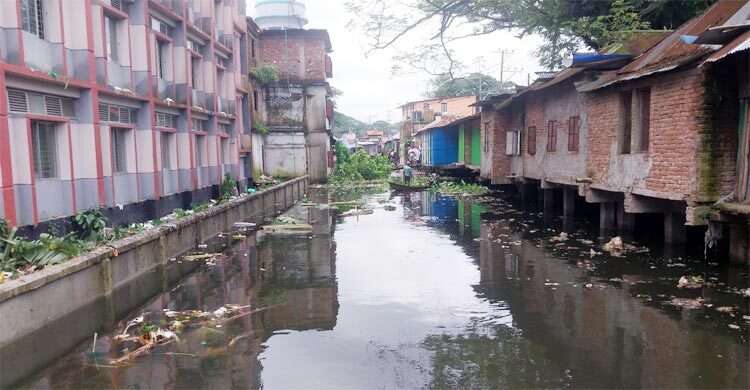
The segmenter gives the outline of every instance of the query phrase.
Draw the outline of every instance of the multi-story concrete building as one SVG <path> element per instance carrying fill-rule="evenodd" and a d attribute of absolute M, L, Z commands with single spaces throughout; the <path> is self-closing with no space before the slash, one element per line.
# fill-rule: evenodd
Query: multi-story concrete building
<path fill-rule="evenodd" d="M 244 1 L 223 0 L 9 0 L 3 2 L 0 20 L 0 119 L 0 216 L 17 225 L 29 225 L 99 206 L 114 208 L 111 217 L 120 222 L 159 216 L 178 207 L 185 208 L 216 195 L 225 171 L 242 182 L 250 177 L 250 147 L 238 141 L 249 121 L 249 105 L 253 98 L 247 73 L 248 57 L 243 54 L 249 45 Z"/>

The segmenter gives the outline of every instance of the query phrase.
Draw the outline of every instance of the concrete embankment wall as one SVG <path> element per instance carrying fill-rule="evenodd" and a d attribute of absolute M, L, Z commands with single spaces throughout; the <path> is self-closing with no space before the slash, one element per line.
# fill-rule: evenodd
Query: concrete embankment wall
<path fill-rule="evenodd" d="M 0 387 L 11 384 L 32 372 L 34 367 L 51 360 L 88 338 L 101 327 L 107 325 L 141 305 L 156 294 L 167 289 L 198 266 L 201 262 L 168 262 L 172 258 L 195 247 L 209 238 L 228 229 L 237 221 L 245 221 L 261 224 L 264 220 L 280 213 L 305 196 L 309 178 L 304 176 L 206 210 L 151 230 L 125 238 L 65 262 L 0 285 Z"/>

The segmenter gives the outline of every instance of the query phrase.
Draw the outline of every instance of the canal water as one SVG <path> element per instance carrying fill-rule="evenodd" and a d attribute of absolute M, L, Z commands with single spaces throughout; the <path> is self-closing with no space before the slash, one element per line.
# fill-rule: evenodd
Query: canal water
<path fill-rule="evenodd" d="M 207 264 L 99 332 L 95 346 L 92 338 L 15 385 L 21 388 L 255 388 L 280 389 L 379 388 L 477 388 L 592 387 L 745 388 L 749 386 L 747 269 L 720 263 L 707 263 L 697 256 L 652 246 L 618 258 L 602 253 L 602 241 L 588 220 L 564 221 L 491 195 L 472 202 L 425 192 L 399 196 L 378 189 L 334 194 L 318 188 L 308 195 L 313 204 L 361 199 L 375 212 L 358 216 L 360 208 L 339 211 L 322 206 L 296 206 L 289 214 L 313 227 L 312 233 L 292 234 L 253 233 L 243 240 L 220 239 L 203 251 L 219 248 L 227 255 Z M 129 320 L 142 314 L 157 319 L 166 310 L 215 311 L 228 303 L 264 310 L 216 328 L 186 328 L 175 341 L 117 367 L 109 363 L 123 354 L 114 337 Z M 701 276 L 707 284 L 698 289 L 677 289 L 680 276 Z M 678 307 L 669 302 L 693 303 L 700 307 L 691 309 Z M 56 336 L 65 337 L 65 328 Z"/>

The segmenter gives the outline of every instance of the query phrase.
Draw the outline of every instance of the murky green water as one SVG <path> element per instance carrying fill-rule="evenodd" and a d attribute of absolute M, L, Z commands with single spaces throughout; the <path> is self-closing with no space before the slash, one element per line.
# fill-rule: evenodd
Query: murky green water
<path fill-rule="evenodd" d="M 227 257 L 188 276 L 183 282 L 122 319 L 123 323 L 141 313 L 161 314 L 164 309 L 212 311 L 228 303 L 271 308 L 212 331 L 189 329 L 178 340 L 117 368 L 107 363 L 122 354 L 112 339 L 114 327 L 102 330 L 93 355 L 91 339 L 21 383 L 20 388 L 261 388 L 274 389 L 397 388 L 669 387 L 748 388 L 747 298 L 736 291 L 748 287 L 746 268 L 714 265 L 677 253 L 642 253 L 620 258 L 591 254 L 591 248 L 601 253 L 601 244 L 585 220 L 572 223 L 543 217 L 534 211 L 519 211 L 498 198 L 475 203 L 423 193 L 404 196 L 379 193 L 364 196 L 374 214 L 340 218 L 330 209 L 297 207 L 294 214 L 313 225 L 313 234 L 274 236 L 255 234 L 227 248 Z M 677 289 L 677 279 L 684 275 L 701 275 L 714 286 L 693 290 Z M 706 298 L 699 309 L 687 310 L 664 304 L 674 298 Z M 549 241 L 564 228 L 571 234 L 565 242 Z M 320 189 L 310 196 L 320 202 L 329 196 Z M 359 197 L 349 193 L 345 200 Z"/>

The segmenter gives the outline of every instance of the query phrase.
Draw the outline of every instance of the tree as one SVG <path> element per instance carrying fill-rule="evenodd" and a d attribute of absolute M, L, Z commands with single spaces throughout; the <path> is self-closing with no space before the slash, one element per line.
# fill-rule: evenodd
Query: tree
<path fill-rule="evenodd" d="M 502 86 L 498 80 L 491 76 L 477 73 L 473 73 L 463 77 L 451 78 L 447 76 L 437 76 L 432 79 L 427 94 L 427 98 L 437 98 L 437 99 L 471 95 L 475 95 L 482 99 L 487 97 L 505 92 L 511 92 L 515 91 L 515 85 L 511 82 L 504 82 Z"/>
<path fill-rule="evenodd" d="M 369 40 L 369 52 L 391 47 L 408 35 L 425 27 L 432 31 L 427 42 L 408 51 L 399 53 L 396 59 L 414 68 L 452 77 L 460 65 L 454 58 L 451 45 L 461 38 L 484 35 L 500 30 L 513 31 L 520 37 L 535 33 L 544 39 L 544 43 L 536 50 L 540 63 L 548 69 L 560 69 L 564 58 L 583 45 L 597 50 L 619 38 L 622 32 L 648 28 L 656 29 L 675 28 L 710 5 L 714 0 L 526 0 L 404 0 L 404 6 L 395 6 L 388 0 L 376 0 L 365 2 L 351 0 L 347 4 L 349 11 L 358 16 L 349 25 L 362 29 Z"/>

